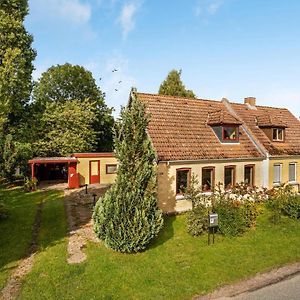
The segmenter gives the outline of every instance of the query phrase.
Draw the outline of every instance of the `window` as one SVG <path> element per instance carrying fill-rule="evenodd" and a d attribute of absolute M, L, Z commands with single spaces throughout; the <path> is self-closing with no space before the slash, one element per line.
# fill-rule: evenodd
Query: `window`
<path fill-rule="evenodd" d="M 226 166 L 224 169 L 224 187 L 225 189 L 229 189 L 233 187 L 235 184 L 235 166 Z"/>
<path fill-rule="evenodd" d="M 228 141 L 228 140 L 233 141 L 231 140 L 236 141 L 238 140 L 237 130 L 237 127 L 233 126 L 223 126 L 222 129 L 222 136 L 223 140 Z"/>
<path fill-rule="evenodd" d="M 211 191 L 214 186 L 214 167 L 205 167 L 203 168 L 202 169 L 202 190 L 205 191 Z"/>
<path fill-rule="evenodd" d="M 283 141 L 284 139 L 284 129 L 280 128 L 273 128 L 273 141 Z"/>
<path fill-rule="evenodd" d="M 117 164 L 106 164 L 106 174 L 115 174 L 117 171 Z"/>
<path fill-rule="evenodd" d="M 176 172 L 176 194 L 182 194 L 187 187 L 188 187 L 190 178 L 190 169 L 177 169 Z"/>
<path fill-rule="evenodd" d="M 282 168 L 281 164 L 274 164 L 274 172 L 273 183 L 278 184 L 282 183 L 281 182 L 281 168 Z"/>
<path fill-rule="evenodd" d="M 289 182 L 296 182 L 296 163 L 290 163 L 289 166 Z"/>
<path fill-rule="evenodd" d="M 254 170 L 255 166 L 253 165 L 245 165 L 244 170 L 244 181 L 247 185 L 252 186 L 254 186 Z"/>

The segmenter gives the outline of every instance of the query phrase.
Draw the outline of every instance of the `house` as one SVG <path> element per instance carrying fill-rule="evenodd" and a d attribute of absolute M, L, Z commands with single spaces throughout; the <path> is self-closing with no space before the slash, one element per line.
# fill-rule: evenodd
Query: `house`
<path fill-rule="evenodd" d="M 148 133 L 157 155 L 158 205 L 164 212 L 174 212 L 183 211 L 191 208 L 191 203 L 185 200 L 182 192 L 188 185 L 193 173 L 197 175 L 204 193 L 209 193 L 217 183 L 222 183 L 225 189 L 229 189 L 237 183 L 246 181 L 249 185 L 270 188 L 275 184 L 286 182 L 297 185 L 300 181 L 300 123 L 288 110 L 282 109 L 257 106 L 253 97 L 245 98 L 245 104 L 230 103 L 226 98 L 220 101 L 200 99 L 194 99 L 139 93 L 133 91 L 130 97 L 136 97 L 146 105 L 147 111 L 151 116 L 148 128 Z"/>
<path fill-rule="evenodd" d="M 37 158 L 29 160 L 29 162 L 31 169 L 31 174 L 32 178 L 36 178 L 40 181 L 45 180 L 59 180 L 67 182 L 69 188 L 77 188 L 80 186 L 87 184 L 110 184 L 114 182 L 116 176 L 117 162 L 114 153 L 75 153 L 68 157 L 59 157 Z"/>
<path fill-rule="evenodd" d="M 256 105 L 256 99 L 252 98 L 245 104 L 232 103 L 231 107 L 243 121 L 248 131 L 264 154 L 265 158 L 264 162 L 265 168 L 269 171 L 264 174 L 265 187 L 271 188 L 282 183 L 288 183 L 294 186 L 295 190 L 299 192 L 300 172 L 300 122 L 288 109 L 262 106 Z"/>

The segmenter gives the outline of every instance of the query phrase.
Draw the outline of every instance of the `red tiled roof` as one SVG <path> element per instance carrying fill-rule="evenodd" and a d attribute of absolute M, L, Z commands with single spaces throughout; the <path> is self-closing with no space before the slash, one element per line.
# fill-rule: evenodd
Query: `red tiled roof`
<path fill-rule="evenodd" d="M 300 155 L 300 122 L 289 110 L 282 108 L 277 108 L 261 106 L 256 106 L 256 109 L 249 109 L 247 105 L 234 103 L 230 103 L 232 107 L 239 116 L 245 123 L 250 130 L 254 138 L 260 142 L 271 155 Z M 284 127 L 288 126 L 285 130 L 285 142 L 274 142 L 270 140 L 264 132 L 259 126 L 266 125 L 266 116 L 269 116 L 269 122 L 267 127 Z"/>
<path fill-rule="evenodd" d="M 196 99 L 191 99 L 176 97 L 150 94 L 136 93 L 137 97 L 146 104 L 147 110 L 151 115 L 148 131 L 157 154 L 159 160 L 188 160 L 211 159 L 250 158 L 258 158 L 262 157 L 241 126 L 240 129 L 240 143 L 224 144 L 221 143 L 211 127 L 207 123 L 209 114 L 212 115 L 217 111 L 224 111 L 223 117 L 226 119 L 229 117 L 231 121 L 241 122 L 230 114 L 223 103 L 219 101 Z"/>
<path fill-rule="evenodd" d="M 208 113 L 208 119 L 207 124 L 211 126 L 216 125 L 228 124 L 235 125 L 241 125 L 242 123 L 242 122 L 231 114 L 226 110 L 222 109 L 219 110 L 211 112 Z"/>
<path fill-rule="evenodd" d="M 256 117 L 257 125 L 260 127 L 275 127 L 284 128 L 288 127 L 282 120 L 280 117 L 272 115 L 259 115 Z"/>

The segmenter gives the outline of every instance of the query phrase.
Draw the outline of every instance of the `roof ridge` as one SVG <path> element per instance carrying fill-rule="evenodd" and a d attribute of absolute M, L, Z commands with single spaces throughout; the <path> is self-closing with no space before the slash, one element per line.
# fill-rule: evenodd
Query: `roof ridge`
<path fill-rule="evenodd" d="M 169 98 L 174 98 L 172 99 L 180 98 L 186 100 L 192 101 L 196 101 L 200 100 L 201 101 L 205 101 L 216 102 L 221 103 L 221 100 L 212 99 L 196 98 L 191 98 L 179 96 L 166 95 L 162 95 L 158 94 L 150 93 L 137 92 L 137 95 L 142 95 L 158 97 Z"/>

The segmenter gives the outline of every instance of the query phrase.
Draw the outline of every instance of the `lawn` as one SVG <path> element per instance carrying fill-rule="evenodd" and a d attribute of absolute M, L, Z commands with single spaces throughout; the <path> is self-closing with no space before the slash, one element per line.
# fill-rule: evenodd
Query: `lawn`
<path fill-rule="evenodd" d="M 86 261 L 77 265 L 67 265 L 67 248 L 66 225 L 63 202 L 59 193 L 46 201 L 43 210 L 41 233 L 39 237 L 40 250 L 36 257 L 34 268 L 24 280 L 21 292 L 20 299 L 167 299 L 190 299 L 193 295 L 206 293 L 222 285 L 240 280 L 251 276 L 258 272 L 265 271 L 284 264 L 300 260 L 300 222 L 293 219 L 283 218 L 280 225 L 273 225 L 268 220 L 268 210 L 258 218 L 257 230 L 251 230 L 242 237 L 234 238 L 227 238 L 217 235 L 215 245 L 207 246 L 207 234 L 200 238 L 193 238 L 186 233 L 185 220 L 185 215 L 173 217 L 166 217 L 164 229 L 148 250 L 142 253 L 129 255 L 116 253 L 106 248 L 101 244 L 89 243 L 85 251 L 88 257 Z M 37 194 L 31 194 L 33 198 Z"/>
<path fill-rule="evenodd" d="M 18 264 L 19 260 L 26 255 L 32 236 L 32 229 L 38 204 L 43 200 L 47 201 L 52 198 L 58 199 L 58 192 L 44 192 L 24 193 L 20 187 L 16 187 L 8 189 L 0 185 L 0 200 L 4 202 L 9 209 L 9 216 L 7 219 L 0 221 L 0 289 L 2 289 L 7 279 L 10 274 Z"/>

